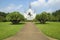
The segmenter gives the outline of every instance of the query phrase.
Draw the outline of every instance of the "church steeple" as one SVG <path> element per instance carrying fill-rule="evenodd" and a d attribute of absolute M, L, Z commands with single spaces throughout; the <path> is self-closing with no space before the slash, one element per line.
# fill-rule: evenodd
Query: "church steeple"
<path fill-rule="evenodd" d="M 31 9 L 31 4 L 29 4 L 29 9 Z"/>
<path fill-rule="evenodd" d="M 30 3 L 29 2 L 29 7 L 27 8 L 30 8 L 26 11 L 25 18 L 28 20 L 33 20 L 35 17 L 36 16 L 34 10 L 33 11 Z"/>

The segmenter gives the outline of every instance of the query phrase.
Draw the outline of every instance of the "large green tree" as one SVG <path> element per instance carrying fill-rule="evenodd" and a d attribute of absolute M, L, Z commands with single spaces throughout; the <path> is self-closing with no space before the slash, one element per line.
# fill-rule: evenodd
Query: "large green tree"
<path fill-rule="evenodd" d="M 21 13 L 17 12 L 11 12 L 13 13 L 9 13 L 6 17 L 7 20 L 12 22 L 14 24 L 20 23 L 19 22 L 24 20 L 24 17 Z"/>
<path fill-rule="evenodd" d="M 40 20 L 40 23 L 44 24 L 44 22 L 45 24 L 48 19 L 48 16 L 46 12 L 42 12 L 41 14 L 36 15 L 36 18 L 39 22 Z"/>

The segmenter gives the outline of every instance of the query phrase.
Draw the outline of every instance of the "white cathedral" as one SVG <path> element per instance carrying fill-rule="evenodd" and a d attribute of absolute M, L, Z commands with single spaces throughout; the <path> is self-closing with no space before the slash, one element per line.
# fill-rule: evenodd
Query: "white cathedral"
<path fill-rule="evenodd" d="M 36 15 L 35 11 L 33 9 L 32 11 L 31 5 L 30 5 L 28 10 L 24 13 L 24 17 L 28 20 L 32 20 L 35 19 Z"/>

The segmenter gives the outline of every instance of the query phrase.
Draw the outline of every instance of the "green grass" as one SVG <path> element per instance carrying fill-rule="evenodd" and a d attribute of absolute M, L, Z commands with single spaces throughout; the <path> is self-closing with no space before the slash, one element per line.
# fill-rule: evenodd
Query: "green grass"
<path fill-rule="evenodd" d="M 2 40 L 13 35 L 15 35 L 19 30 L 20 32 L 21 27 L 22 29 L 24 24 L 21 24 L 13 25 L 9 22 L 0 22 L 0 40 Z"/>
<path fill-rule="evenodd" d="M 47 24 L 42 24 L 36 23 L 37 28 L 43 32 L 45 34 L 53 38 L 59 39 L 60 40 L 60 22 L 47 22 Z"/>

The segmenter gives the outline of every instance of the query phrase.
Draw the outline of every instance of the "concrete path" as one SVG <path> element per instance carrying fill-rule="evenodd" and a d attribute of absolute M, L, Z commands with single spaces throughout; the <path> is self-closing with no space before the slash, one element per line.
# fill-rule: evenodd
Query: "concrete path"
<path fill-rule="evenodd" d="M 23 29 L 14 36 L 3 40 L 53 40 L 51 39 L 50 39 L 44 35 L 41 31 L 38 30 L 34 24 L 35 23 L 30 22 L 26 23 Z"/>

